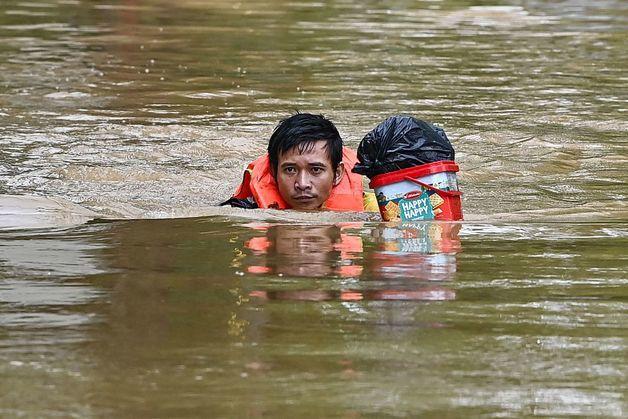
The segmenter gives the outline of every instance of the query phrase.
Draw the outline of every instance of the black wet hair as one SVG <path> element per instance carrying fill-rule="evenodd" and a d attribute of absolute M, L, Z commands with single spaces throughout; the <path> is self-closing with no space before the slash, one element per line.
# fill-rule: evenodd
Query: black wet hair
<path fill-rule="evenodd" d="M 339 164 L 342 160 L 342 151 L 343 143 L 339 133 L 333 123 L 322 115 L 317 115 L 306 113 L 297 113 L 281 121 L 275 128 L 269 142 L 268 149 L 270 163 L 274 174 L 276 177 L 278 166 L 279 156 L 296 147 L 299 153 L 303 153 L 312 150 L 316 141 L 326 141 L 325 147 L 332 164 L 332 168 L 335 174 Z"/>

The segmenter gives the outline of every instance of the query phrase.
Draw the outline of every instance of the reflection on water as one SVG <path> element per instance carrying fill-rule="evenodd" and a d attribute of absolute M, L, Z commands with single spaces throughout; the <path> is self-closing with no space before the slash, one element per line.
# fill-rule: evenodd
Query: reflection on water
<path fill-rule="evenodd" d="M 252 261 L 241 260 L 243 253 L 233 261 L 236 267 L 246 266 L 246 271 L 253 274 L 323 278 L 335 277 L 349 279 L 343 284 L 349 287 L 335 290 L 320 289 L 321 284 L 313 284 L 318 288 L 281 291 L 271 290 L 254 290 L 249 295 L 257 298 L 275 300 L 297 300 L 320 301 L 330 300 L 349 301 L 372 300 L 445 300 L 455 298 L 455 291 L 445 288 L 420 282 L 421 280 L 436 281 L 452 280 L 456 270 L 456 254 L 460 249 L 460 242 L 457 235 L 461 225 L 450 223 L 428 223 L 413 225 L 392 225 L 373 229 L 373 237 L 384 239 L 365 258 L 362 238 L 356 231 L 364 227 L 360 224 L 318 226 L 298 225 L 276 225 L 250 224 L 252 228 L 264 235 L 254 237 L 245 243 L 245 248 L 252 253 Z M 411 237 L 413 246 L 403 246 L 400 251 L 392 240 L 396 237 Z M 387 289 L 372 289 L 368 286 L 375 281 L 386 281 Z M 366 281 L 364 286 L 359 281 L 361 277 Z M 363 273 L 365 264 L 369 270 Z"/>
<path fill-rule="evenodd" d="M 454 223 L 414 223 L 416 224 L 388 225 L 383 225 L 373 231 L 373 235 L 381 250 L 375 253 L 370 260 L 371 266 L 369 270 L 386 278 L 397 278 L 412 277 L 418 279 L 432 281 L 441 281 L 452 280 L 457 270 L 456 253 L 461 252 L 461 243 L 458 235 L 462 224 Z"/>
<path fill-rule="evenodd" d="M 221 417 L 247 416 L 368 415 L 525 415 L 532 411 L 550 416 L 583 415 L 624 416 L 626 353 L 625 251 L 628 232 L 623 224 L 516 224 L 512 225 L 425 223 L 404 225 L 357 223 L 298 225 L 252 223 L 247 226 L 214 218 L 169 220 L 143 220 L 95 224 L 69 229 L 3 233 L 0 243 L 0 375 L 0 416 L 202 416 L 206 411 Z M 27 259 L 15 250 L 22 246 L 32 256 Z"/>
<path fill-rule="evenodd" d="M 280 225 L 262 225 L 251 224 L 254 229 L 265 235 L 251 238 L 244 246 L 260 259 L 260 265 L 253 265 L 247 266 L 247 271 L 251 273 L 271 273 L 281 275 L 289 275 L 311 277 L 323 277 L 331 275 L 337 275 L 346 277 L 359 276 L 362 271 L 362 266 L 356 259 L 361 256 L 363 248 L 362 241 L 359 236 L 343 231 L 343 227 L 338 225 L 320 226 Z"/>

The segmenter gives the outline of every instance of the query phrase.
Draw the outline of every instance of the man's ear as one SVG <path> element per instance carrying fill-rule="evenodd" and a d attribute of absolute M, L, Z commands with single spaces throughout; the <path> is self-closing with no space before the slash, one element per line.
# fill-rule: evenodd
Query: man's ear
<path fill-rule="evenodd" d="M 333 185 L 336 186 L 339 184 L 342 179 L 344 175 L 345 169 L 343 162 L 340 162 L 337 167 L 335 174 Z"/>

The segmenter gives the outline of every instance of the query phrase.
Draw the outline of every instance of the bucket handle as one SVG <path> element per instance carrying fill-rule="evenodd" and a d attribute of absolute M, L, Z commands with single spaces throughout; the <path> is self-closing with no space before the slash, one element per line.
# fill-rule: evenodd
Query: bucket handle
<path fill-rule="evenodd" d="M 434 191 L 438 194 L 440 195 L 453 196 L 461 196 L 463 192 L 457 191 L 446 191 L 435 187 L 426 183 L 420 181 L 409 176 L 405 176 L 404 179 L 411 182 L 419 185 L 426 188 Z"/>

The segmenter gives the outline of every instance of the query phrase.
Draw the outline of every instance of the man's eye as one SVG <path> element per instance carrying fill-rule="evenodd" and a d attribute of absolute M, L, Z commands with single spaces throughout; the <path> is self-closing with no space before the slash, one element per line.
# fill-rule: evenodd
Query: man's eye
<path fill-rule="evenodd" d="M 284 168 L 284 173 L 288 174 L 292 174 L 296 173 L 296 169 L 293 167 L 288 167 Z"/>
<path fill-rule="evenodd" d="M 313 167 L 311 170 L 313 174 L 322 174 L 320 173 L 324 172 L 324 168 L 320 167 Z"/>

